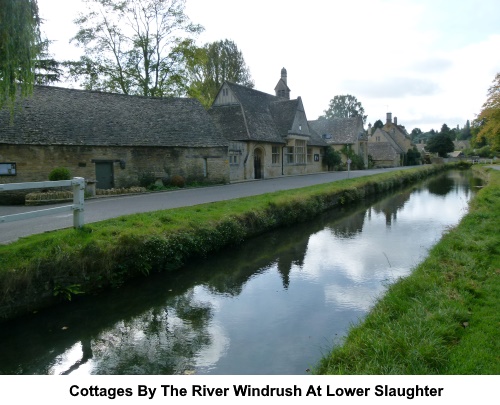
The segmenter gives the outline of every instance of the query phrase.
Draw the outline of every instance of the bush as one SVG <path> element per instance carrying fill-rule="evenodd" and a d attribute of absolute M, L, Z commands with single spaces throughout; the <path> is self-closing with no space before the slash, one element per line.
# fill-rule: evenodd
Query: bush
<path fill-rule="evenodd" d="M 185 178 L 179 175 L 175 175 L 171 177 L 170 182 L 171 185 L 177 187 L 183 188 L 185 185 Z"/>
<path fill-rule="evenodd" d="M 151 172 L 143 172 L 139 174 L 138 178 L 139 182 L 139 186 L 147 188 L 148 187 L 155 183 L 156 179 L 155 173 Z"/>
<path fill-rule="evenodd" d="M 49 175 L 49 179 L 50 181 L 69 180 L 71 179 L 71 175 L 69 170 L 63 167 L 59 167 L 52 170 Z"/>

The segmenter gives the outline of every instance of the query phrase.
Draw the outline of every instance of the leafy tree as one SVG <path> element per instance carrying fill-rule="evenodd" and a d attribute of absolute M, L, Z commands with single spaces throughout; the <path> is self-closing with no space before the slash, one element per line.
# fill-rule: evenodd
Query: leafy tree
<path fill-rule="evenodd" d="M 411 132 L 410 136 L 411 136 L 412 141 L 413 141 L 419 138 L 422 133 L 421 129 L 419 128 L 414 128 Z"/>
<path fill-rule="evenodd" d="M 429 152 L 433 153 L 437 153 L 441 157 L 446 157 L 448 153 L 453 152 L 454 150 L 454 144 L 450 136 L 449 132 L 441 132 L 429 138 L 427 142 L 426 148 Z"/>
<path fill-rule="evenodd" d="M 332 119 L 333 118 L 347 118 L 359 116 L 363 117 L 363 122 L 366 122 L 367 117 L 364 113 L 364 109 L 359 101 L 354 96 L 350 95 L 336 95 L 330 102 L 329 107 L 320 118 Z"/>
<path fill-rule="evenodd" d="M 200 25 L 192 24 L 184 12 L 186 0 L 123 0 L 119 1 L 101 0 L 85 0 L 89 6 L 87 12 L 79 15 L 75 22 L 79 27 L 79 31 L 72 40 L 84 49 L 84 55 L 79 61 L 66 63 L 70 70 L 70 74 L 76 80 L 83 79 L 83 86 L 88 89 L 161 97 L 184 94 L 187 86 L 186 71 L 186 60 L 193 47 L 193 37 L 204 29 Z"/>
<path fill-rule="evenodd" d="M 35 84 L 40 85 L 47 85 L 55 83 L 60 81 L 61 76 L 63 75 L 62 64 L 51 57 L 48 51 L 48 47 L 50 42 L 51 41 L 45 40 L 39 43 L 39 53 L 37 58 L 34 63 Z"/>
<path fill-rule="evenodd" d="M 471 135 L 471 127 L 470 122 L 468 119 L 464 127 L 459 133 L 457 137 L 458 140 L 465 140 L 470 139 Z"/>
<path fill-rule="evenodd" d="M 194 55 L 189 66 L 189 71 L 192 81 L 188 90 L 188 95 L 199 99 L 204 106 L 208 108 L 213 102 L 220 88 L 225 81 L 229 81 L 253 88 L 254 84 L 251 78 L 250 72 L 244 60 L 242 53 L 233 41 L 227 39 L 207 44 L 198 50 L 198 53 Z"/>
<path fill-rule="evenodd" d="M 474 142 L 477 145 L 488 143 L 491 147 L 492 151 L 500 152 L 500 73 L 497 73 L 492 85 L 488 91 L 488 96 L 486 101 L 483 105 L 480 113 L 473 124 L 478 129 L 474 135 Z"/>
<path fill-rule="evenodd" d="M 337 151 L 331 146 L 328 146 L 325 150 L 325 152 L 323 158 L 323 163 L 327 165 L 329 171 L 334 170 L 334 168 L 340 165 L 342 160 L 341 154 Z"/>
<path fill-rule="evenodd" d="M 39 49 L 40 37 L 40 19 L 38 13 L 37 0 L 0 0 L 0 108 L 9 103 L 12 107 L 19 87 L 22 97 L 30 94 L 35 83 L 34 64 Z"/>
<path fill-rule="evenodd" d="M 419 165 L 421 162 L 421 154 L 415 146 L 412 147 L 414 148 L 409 149 L 406 154 L 405 158 L 406 160 L 405 165 L 411 166 L 415 165 Z"/>
<path fill-rule="evenodd" d="M 373 125 L 372 129 L 373 133 L 377 128 L 383 128 L 384 124 L 382 121 L 383 120 L 378 119 L 380 120 L 375 121 L 374 125 Z"/>

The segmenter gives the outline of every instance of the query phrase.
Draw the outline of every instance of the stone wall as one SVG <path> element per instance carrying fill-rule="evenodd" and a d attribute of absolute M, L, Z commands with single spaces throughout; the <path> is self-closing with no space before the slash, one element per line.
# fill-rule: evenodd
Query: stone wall
<path fill-rule="evenodd" d="M 117 147 L 67 146 L 8 145 L 0 145 L 0 162 L 16 162 L 16 176 L 0 176 L 0 183 L 16 183 L 34 181 L 47 181 L 49 174 L 55 167 L 66 167 L 70 172 L 72 177 L 83 177 L 88 180 L 95 180 L 96 176 L 95 161 L 107 161 L 112 163 L 113 167 L 114 183 L 115 187 L 126 187 L 138 184 L 139 176 L 143 173 L 153 173 L 159 178 L 180 175 L 188 181 L 213 182 L 229 182 L 229 168 L 227 152 L 227 147 L 212 148 L 152 147 Z"/>

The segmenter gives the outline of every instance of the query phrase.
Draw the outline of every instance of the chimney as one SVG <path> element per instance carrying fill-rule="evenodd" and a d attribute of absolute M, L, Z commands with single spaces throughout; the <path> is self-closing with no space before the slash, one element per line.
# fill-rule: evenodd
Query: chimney
<path fill-rule="evenodd" d="M 388 112 L 387 115 L 386 125 L 387 124 L 393 123 L 392 122 L 392 113 Z"/>
<path fill-rule="evenodd" d="M 394 117 L 394 123 L 397 127 L 397 117 Z"/>

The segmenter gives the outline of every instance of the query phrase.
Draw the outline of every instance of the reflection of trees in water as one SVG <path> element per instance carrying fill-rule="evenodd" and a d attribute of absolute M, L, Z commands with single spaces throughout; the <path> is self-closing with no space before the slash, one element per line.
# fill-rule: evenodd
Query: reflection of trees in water
<path fill-rule="evenodd" d="M 334 235 L 340 238 L 346 239 L 350 239 L 354 238 L 361 233 L 363 228 L 366 215 L 366 209 L 364 209 L 352 214 L 341 220 L 333 223 L 327 227 Z"/>
<path fill-rule="evenodd" d="M 453 179 L 448 176 L 439 176 L 439 177 L 428 182 L 428 188 L 429 192 L 435 195 L 442 196 L 446 195 L 456 187 L 454 179 Z"/>
<path fill-rule="evenodd" d="M 175 297 L 162 308 L 156 307 L 134 318 L 120 321 L 108 329 L 100 333 L 99 337 L 93 340 L 92 349 L 94 357 L 93 373 L 98 374 L 181 374 L 195 369 L 195 356 L 202 348 L 211 345 L 211 337 L 207 330 L 211 314 L 211 309 L 209 305 L 193 301 L 193 290 L 182 295 Z"/>
<path fill-rule="evenodd" d="M 371 214 L 372 212 L 384 214 L 386 219 L 386 225 L 389 226 L 393 223 L 392 222 L 397 220 L 397 214 L 404 206 L 410 198 L 412 190 L 405 190 L 395 195 L 373 204 L 369 211 L 369 218 L 371 218 Z"/>

